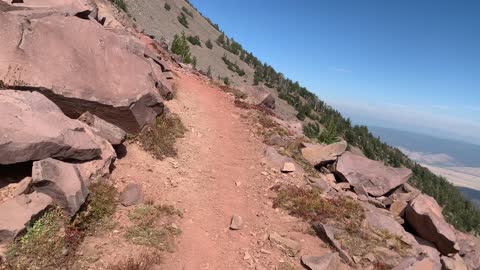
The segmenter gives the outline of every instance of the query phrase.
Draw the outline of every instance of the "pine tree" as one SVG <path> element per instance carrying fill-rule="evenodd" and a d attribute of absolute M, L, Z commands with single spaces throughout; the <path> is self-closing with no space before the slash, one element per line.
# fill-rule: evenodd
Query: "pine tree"
<path fill-rule="evenodd" d="M 179 36 L 177 33 L 174 37 L 174 39 L 171 47 L 171 51 L 175 54 L 179 55 L 182 59 L 183 62 L 188 64 L 193 62 L 192 61 L 190 50 L 187 39 L 184 32 Z"/>

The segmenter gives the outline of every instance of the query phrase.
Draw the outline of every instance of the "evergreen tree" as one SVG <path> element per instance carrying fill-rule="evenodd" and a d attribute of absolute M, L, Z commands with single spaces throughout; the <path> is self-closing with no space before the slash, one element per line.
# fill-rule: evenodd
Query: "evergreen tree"
<path fill-rule="evenodd" d="M 205 44 L 208 49 L 212 49 L 213 48 L 213 44 L 209 38 L 205 43 Z"/>
<path fill-rule="evenodd" d="M 175 54 L 180 56 L 182 61 L 187 64 L 192 63 L 192 60 L 189 46 L 184 32 L 179 36 L 177 33 L 174 37 L 174 39 L 171 47 L 171 51 Z"/>

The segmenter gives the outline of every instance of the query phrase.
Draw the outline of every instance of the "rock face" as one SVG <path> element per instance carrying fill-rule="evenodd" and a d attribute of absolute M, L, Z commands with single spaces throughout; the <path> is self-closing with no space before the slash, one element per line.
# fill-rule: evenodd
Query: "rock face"
<path fill-rule="evenodd" d="M 101 150 L 99 146 L 86 131 L 83 124 L 75 120 L 70 119 L 64 115 L 56 105 L 39 93 L 7 90 L 0 90 L 0 132 L 3 136 L 0 136 L 0 164 L 11 164 L 34 160 L 38 160 L 50 157 L 61 159 L 86 160 L 90 160 L 97 157 L 101 154 Z"/>
<path fill-rule="evenodd" d="M 64 208 L 67 213 L 72 216 L 78 211 L 85 201 L 88 194 L 88 190 L 79 172 L 77 165 L 64 162 L 49 158 L 44 160 L 38 161 L 33 163 L 32 175 L 33 183 L 36 191 L 49 195 L 57 203 Z"/>
<path fill-rule="evenodd" d="M 83 114 L 77 119 L 83 122 L 89 126 L 94 128 L 94 132 L 98 135 L 104 138 L 113 145 L 117 145 L 121 144 L 125 141 L 127 133 L 118 127 L 96 116 L 87 112 Z"/>
<path fill-rule="evenodd" d="M 327 145 L 307 145 L 307 147 L 302 148 L 301 151 L 304 158 L 313 166 L 321 166 L 325 165 L 329 163 L 333 163 L 337 158 L 339 156 L 344 153 L 347 147 L 347 143 L 344 141 L 340 142 Z"/>
<path fill-rule="evenodd" d="M 161 97 L 156 88 L 151 66 L 143 55 L 144 47 L 136 37 L 125 35 L 106 30 L 99 23 L 72 16 L 53 14 L 27 18 L 9 13 L 0 13 L 0 35 L 4 41 L 0 49 L 1 60 L 0 65 L 0 76 L 6 85 L 15 85 L 15 89 L 39 91 L 58 105 L 68 117 L 77 118 L 87 111 L 131 133 L 138 133 L 144 125 L 153 123 L 157 115 L 163 112 L 164 108 Z"/>
<path fill-rule="evenodd" d="M 275 109 L 275 99 L 271 93 L 263 86 L 244 86 L 238 89 L 247 96 L 245 100 L 248 103 L 255 105 L 263 105 L 268 108 L 273 109 Z"/>
<path fill-rule="evenodd" d="M 441 257 L 442 269 L 449 270 L 468 270 L 468 269 L 463 260 L 458 254 L 457 254 L 452 257 L 448 257 L 444 256 Z"/>
<path fill-rule="evenodd" d="M 442 214 L 442 209 L 432 197 L 422 194 L 411 201 L 409 205 L 407 206 L 405 216 L 408 223 L 416 232 L 422 238 L 431 242 L 436 245 L 437 249 L 444 255 L 456 253 L 460 250 L 456 242 L 456 238 L 454 233 L 447 222 L 445 220 Z"/>
<path fill-rule="evenodd" d="M 363 185 L 364 189 L 371 195 L 377 197 L 381 196 L 385 194 L 406 182 L 411 177 L 412 171 L 406 168 L 394 168 L 385 166 L 382 162 L 374 161 L 364 157 L 347 152 L 345 152 L 338 160 L 335 174 L 344 181 L 348 182 L 353 186 Z"/>
<path fill-rule="evenodd" d="M 0 205 L 0 244 L 11 241 L 20 234 L 23 233 L 32 220 L 39 216 L 48 206 L 52 204 L 52 199 L 47 195 L 35 192 L 28 195 L 21 195 L 11 199 L 1 204 Z"/>
<path fill-rule="evenodd" d="M 352 258 L 348 253 L 348 252 L 343 249 L 342 246 L 339 241 L 335 239 L 335 235 L 334 228 L 331 227 L 327 225 L 318 222 L 313 225 L 314 229 L 317 233 L 319 237 L 325 241 L 326 241 L 339 253 L 340 257 L 348 263 L 350 264 L 354 263 Z"/>
<path fill-rule="evenodd" d="M 460 249 L 459 253 L 462 258 L 467 266 L 471 269 L 480 269 L 480 240 L 471 235 L 456 231 L 456 236 Z"/>

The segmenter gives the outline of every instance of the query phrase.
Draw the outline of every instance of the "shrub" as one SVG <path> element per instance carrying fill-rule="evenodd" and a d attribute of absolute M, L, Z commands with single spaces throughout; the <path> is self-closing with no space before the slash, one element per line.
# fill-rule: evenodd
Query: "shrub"
<path fill-rule="evenodd" d="M 178 55 L 182 58 L 181 60 L 185 63 L 191 63 L 192 61 L 190 50 L 186 37 L 184 32 L 183 31 L 181 35 L 176 34 L 172 43 L 171 50 L 173 53 Z"/>
<path fill-rule="evenodd" d="M 227 76 L 225 76 L 222 80 L 225 85 L 229 86 L 231 82 L 230 81 L 229 77 Z"/>
<path fill-rule="evenodd" d="M 189 24 L 187 19 L 184 13 L 182 12 L 180 16 L 177 17 L 178 20 L 180 24 L 182 24 L 185 28 L 189 28 Z"/>
<path fill-rule="evenodd" d="M 170 11 L 171 10 L 171 6 L 167 3 L 166 2 L 164 6 L 165 10 Z"/>
<path fill-rule="evenodd" d="M 185 7 L 182 7 L 182 11 L 186 13 L 188 15 L 193 18 L 193 13 Z"/>
<path fill-rule="evenodd" d="M 152 253 L 142 253 L 136 256 L 131 256 L 126 259 L 122 260 L 116 264 L 110 265 L 106 268 L 109 270 L 149 270 L 153 268 L 157 264 L 161 263 L 161 255 L 154 252 Z"/>
<path fill-rule="evenodd" d="M 112 0 L 112 1 L 116 7 L 124 11 L 124 12 L 128 12 L 127 6 L 125 2 L 123 1 L 125 0 Z"/>
<path fill-rule="evenodd" d="M 187 37 L 187 40 L 193 45 L 199 46 L 202 47 L 201 42 L 201 41 L 198 35 L 194 36 L 191 36 L 191 35 Z"/>
<path fill-rule="evenodd" d="M 197 69 L 197 58 L 195 55 L 192 60 L 192 65 L 195 70 Z"/>
<path fill-rule="evenodd" d="M 212 49 L 213 48 L 213 44 L 209 38 L 205 43 L 205 44 L 208 49 Z"/>
<path fill-rule="evenodd" d="M 232 71 L 237 73 L 239 76 L 243 76 L 245 75 L 245 71 L 238 66 L 237 63 L 234 63 L 229 60 L 226 56 L 225 54 L 222 58 L 222 59 L 227 66 L 228 69 Z"/>
<path fill-rule="evenodd" d="M 142 145 L 143 148 L 159 159 L 162 159 L 166 157 L 172 157 L 176 156 L 177 152 L 174 146 L 175 142 L 177 138 L 183 137 L 186 130 L 180 119 L 176 115 L 168 116 L 163 115 L 158 117 L 154 126 L 147 128 L 139 134 L 138 139 Z"/>

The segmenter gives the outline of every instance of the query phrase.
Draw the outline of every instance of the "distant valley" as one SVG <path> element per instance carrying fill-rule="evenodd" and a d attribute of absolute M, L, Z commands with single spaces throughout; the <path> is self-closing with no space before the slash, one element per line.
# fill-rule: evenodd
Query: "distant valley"
<path fill-rule="evenodd" d="M 428 135 L 386 128 L 378 127 L 369 127 L 370 131 L 376 136 L 381 138 L 384 141 L 399 148 L 405 154 L 436 174 L 444 177 L 450 182 L 459 188 L 462 193 L 473 202 L 480 207 L 480 154 L 480 146 L 473 144 L 452 140 L 432 137 Z"/>

